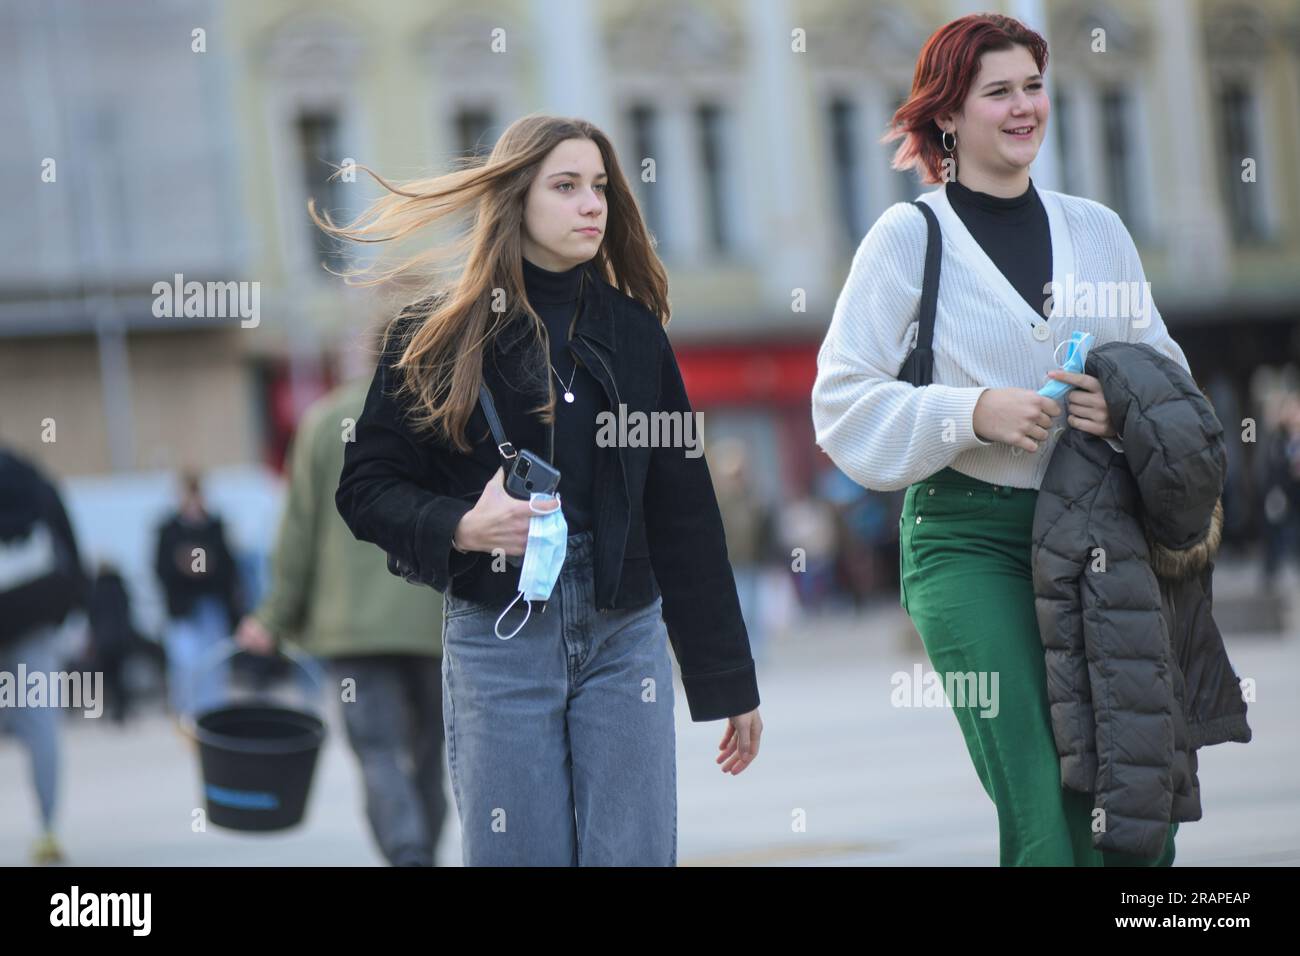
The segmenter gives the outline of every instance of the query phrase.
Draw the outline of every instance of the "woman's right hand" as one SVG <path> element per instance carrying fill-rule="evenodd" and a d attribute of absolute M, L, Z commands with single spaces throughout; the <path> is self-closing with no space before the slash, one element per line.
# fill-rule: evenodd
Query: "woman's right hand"
<path fill-rule="evenodd" d="M 525 552 L 530 521 L 534 514 L 529 501 L 515 498 L 504 489 L 504 470 L 500 467 L 487 483 L 474 507 L 461 518 L 453 537 L 453 544 L 461 550 L 490 553 L 500 548 L 506 556 L 521 556 Z M 541 510 L 548 511 L 560 506 L 558 502 L 552 502 L 552 507 Z"/>
<path fill-rule="evenodd" d="M 275 639 L 269 630 L 256 618 L 251 615 L 246 615 L 239 623 L 236 629 L 234 637 L 237 646 L 243 650 L 262 655 L 268 655 L 274 653 L 276 646 Z"/>
<path fill-rule="evenodd" d="M 1015 388 L 990 388 L 982 392 L 974 410 L 972 423 L 975 434 L 983 440 L 999 442 L 1031 452 L 1037 452 L 1040 442 L 1047 439 L 1053 418 L 1061 413 L 1061 407 L 1057 401 L 1029 389 Z"/>

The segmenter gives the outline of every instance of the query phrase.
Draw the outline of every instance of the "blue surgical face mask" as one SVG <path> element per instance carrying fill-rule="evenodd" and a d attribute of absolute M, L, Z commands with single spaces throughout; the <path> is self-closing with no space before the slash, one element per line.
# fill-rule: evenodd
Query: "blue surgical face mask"
<path fill-rule="evenodd" d="M 560 496 L 533 493 L 530 498 L 529 505 L 534 514 L 530 520 L 528 537 L 521 569 L 517 595 L 497 619 L 494 629 L 497 637 L 503 640 L 510 640 L 525 626 L 531 614 L 531 604 L 526 604 L 527 612 L 524 619 L 514 631 L 504 636 L 500 631 L 501 621 L 518 600 L 548 600 L 557 581 L 566 556 L 567 544 L 567 524 L 560 506 Z M 546 512 L 539 511 L 537 504 L 552 501 L 558 503 L 553 510 Z"/>
<path fill-rule="evenodd" d="M 1063 344 L 1069 346 L 1066 358 L 1061 368 L 1066 371 L 1074 373 L 1083 373 L 1085 360 L 1094 338 L 1092 334 L 1076 330 L 1069 341 L 1060 343 L 1054 353 L 1053 360 L 1056 361 L 1056 356 Z M 1054 399 L 1058 399 L 1076 386 L 1059 379 L 1051 379 L 1038 390 L 1038 394 Z"/>

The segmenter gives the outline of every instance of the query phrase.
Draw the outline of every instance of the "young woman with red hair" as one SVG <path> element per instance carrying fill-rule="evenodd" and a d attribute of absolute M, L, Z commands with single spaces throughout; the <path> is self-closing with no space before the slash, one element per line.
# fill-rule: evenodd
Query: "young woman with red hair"
<path fill-rule="evenodd" d="M 819 356 L 812 406 L 818 443 L 842 470 L 869 489 L 907 489 L 900 527 L 901 603 L 914 621 L 937 673 L 998 674 L 1001 693 L 995 707 L 953 706 L 976 771 L 998 811 L 1002 865 L 1169 865 L 1174 857 L 1174 823 L 1159 860 L 1140 860 L 1094 849 L 1091 796 L 1062 789 L 1052 728 L 1030 562 L 1031 530 L 1037 491 L 1056 440 L 1065 426 L 1082 429 L 1122 450 L 1096 378 L 1060 371 L 1055 351 L 1078 328 L 1103 341 L 1145 342 L 1188 365 L 1148 297 L 1142 315 L 1082 315 L 1054 307 L 1052 292 L 1117 281 L 1147 286 L 1130 233 L 1112 210 L 1091 200 L 1035 188 L 1028 174 L 1047 130 L 1050 104 L 1043 84 L 1048 55 L 1044 38 L 1012 17 L 984 14 L 959 18 L 934 32 L 919 55 L 910 97 L 896 113 L 885 141 L 902 139 L 892 165 L 917 171 L 935 189 L 919 197 L 935 214 L 942 236 L 942 265 L 934 323 L 932 383 L 918 386 L 897 376 L 916 340 L 927 240 L 927 218 L 909 202 L 888 207 L 860 243 Z M 1036 391 L 1054 377 L 1075 387 L 1058 401 Z"/>

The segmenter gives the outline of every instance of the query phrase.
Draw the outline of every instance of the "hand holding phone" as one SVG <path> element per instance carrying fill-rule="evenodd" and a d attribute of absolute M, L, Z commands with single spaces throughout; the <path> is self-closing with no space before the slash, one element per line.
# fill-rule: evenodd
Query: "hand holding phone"
<path fill-rule="evenodd" d="M 532 494 L 554 494 L 558 488 L 560 473 L 550 464 L 540 457 L 527 450 L 520 450 L 511 462 L 510 472 L 505 481 L 506 491 L 514 497 L 527 501 Z"/>
<path fill-rule="evenodd" d="M 486 485 L 474 507 L 461 518 L 453 537 L 453 543 L 462 550 L 491 553 L 499 547 L 508 558 L 522 556 L 526 548 L 529 524 L 533 515 L 527 495 L 522 500 L 508 492 L 505 486 L 504 468 L 499 468 Z"/>

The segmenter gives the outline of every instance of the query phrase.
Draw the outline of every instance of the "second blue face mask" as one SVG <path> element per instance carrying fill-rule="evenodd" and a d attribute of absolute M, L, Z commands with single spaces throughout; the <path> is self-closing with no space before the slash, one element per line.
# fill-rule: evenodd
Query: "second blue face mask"
<path fill-rule="evenodd" d="M 1064 371 L 1075 373 L 1083 373 L 1086 357 L 1094 338 L 1092 334 L 1076 330 L 1069 341 L 1060 343 L 1054 353 L 1054 362 L 1062 344 L 1068 347 L 1067 356 L 1061 367 Z M 1058 399 L 1076 386 L 1057 379 L 1051 379 L 1038 390 L 1038 394 L 1054 399 Z"/>

